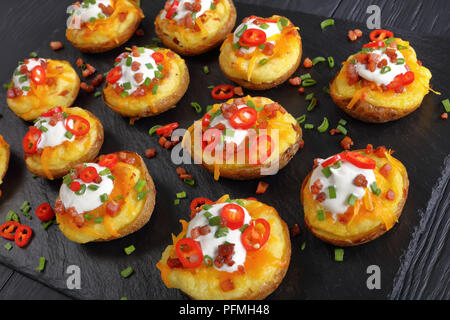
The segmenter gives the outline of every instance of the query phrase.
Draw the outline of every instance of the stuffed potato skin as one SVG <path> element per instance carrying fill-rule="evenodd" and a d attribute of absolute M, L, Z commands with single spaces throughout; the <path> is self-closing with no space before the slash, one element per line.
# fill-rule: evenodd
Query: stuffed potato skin
<path fill-rule="evenodd" d="M 29 121 L 34 120 L 44 112 L 58 106 L 71 106 L 77 97 L 80 87 L 80 80 L 76 72 L 69 62 L 65 61 L 46 59 L 48 64 L 47 71 L 55 81 L 52 85 L 47 84 L 37 85 L 31 82 L 31 92 L 27 95 L 23 95 L 12 98 L 7 97 L 7 103 L 9 107 L 16 115 L 24 120 Z"/>
<path fill-rule="evenodd" d="M 377 123 L 382 123 L 399 119 L 408 115 L 420 107 L 424 97 L 429 91 L 431 72 L 425 67 L 419 64 L 415 51 L 408 42 L 395 37 L 396 44 L 408 47 L 401 51 L 405 58 L 406 63 L 414 73 L 415 77 L 414 82 L 406 86 L 404 92 L 400 93 L 396 93 L 392 90 L 384 91 L 378 88 L 373 90 L 368 87 L 363 87 L 359 84 L 349 85 L 347 81 L 347 74 L 345 66 L 354 58 L 354 55 L 350 56 L 344 64 L 344 66 L 330 84 L 330 94 L 336 105 L 349 115 L 364 122 Z"/>
<path fill-rule="evenodd" d="M 3 182 L 3 179 L 7 171 L 9 163 L 10 155 L 10 148 L 9 144 L 5 141 L 2 135 L 0 135 L 0 186 Z M 0 197 L 1 195 L 1 189 L 0 191 Z"/>
<path fill-rule="evenodd" d="M 244 180 L 261 178 L 263 170 L 269 168 L 274 157 L 275 153 L 262 164 L 250 164 L 247 157 L 245 163 L 228 163 L 216 164 L 209 161 L 204 157 L 204 153 L 195 146 L 195 141 L 189 137 L 195 137 L 195 129 L 196 123 L 201 126 L 201 120 L 197 120 L 187 131 L 183 139 L 182 144 L 183 148 L 189 153 L 194 160 L 201 159 L 201 166 L 210 172 L 214 174 L 214 178 L 217 180 L 221 177 L 237 180 Z M 302 130 L 293 116 L 288 113 L 277 112 L 277 116 L 273 120 L 268 120 L 269 124 L 268 131 L 272 128 L 281 130 L 279 135 L 280 139 L 280 145 L 277 150 L 279 158 L 278 165 L 279 170 L 285 167 L 298 151 L 304 144 L 302 137 Z M 265 97 L 252 97 L 248 96 L 242 99 L 247 102 L 249 100 L 253 101 L 257 108 L 276 103 L 270 99 Z M 212 111 L 219 109 L 220 105 L 215 105 Z M 286 125 L 282 127 L 276 126 L 281 122 Z M 236 99 L 231 99 L 226 103 L 232 103 Z M 260 117 L 264 117 L 262 114 Z"/>
<path fill-rule="evenodd" d="M 302 41 L 296 27 L 286 18 L 278 15 L 274 15 L 266 20 L 278 21 L 283 20 L 288 21 L 286 30 L 281 32 L 282 38 L 277 41 L 272 55 L 266 55 L 263 51 L 256 54 L 245 54 L 241 56 L 237 56 L 233 43 L 233 34 L 229 35 L 222 45 L 219 60 L 220 67 L 226 76 L 231 80 L 246 88 L 253 90 L 266 90 L 277 86 L 285 82 L 296 71 L 300 64 L 302 55 Z"/>
<path fill-rule="evenodd" d="M 378 186 L 382 191 L 379 196 L 373 196 L 375 207 L 373 211 L 366 210 L 364 202 L 360 204 L 358 216 L 354 217 L 343 214 L 336 222 L 327 211 L 324 221 L 320 221 L 317 213 L 322 207 L 313 197 L 309 187 L 311 172 L 303 181 L 300 194 L 300 198 L 304 209 L 304 218 L 306 226 L 315 236 L 323 241 L 334 245 L 343 247 L 348 246 L 355 246 L 369 242 L 381 236 L 393 227 L 398 220 L 401 214 L 408 195 L 409 181 L 406 169 L 400 161 L 392 157 L 389 151 L 386 152 L 386 156 L 382 157 L 373 153 L 368 155 L 367 150 L 355 150 L 355 152 L 362 153 L 366 153 L 369 158 L 376 160 L 376 167 L 378 171 L 375 175 Z M 387 163 L 393 166 L 389 177 L 384 177 L 379 170 Z M 396 196 L 393 201 L 387 200 L 386 193 L 388 188 L 394 191 Z"/>
<path fill-rule="evenodd" d="M 84 215 L 90 214 L 94 217 L 103 217 L 102 223 L 96 223 L 92 220 L 86 221 L 82 227 L 78 227 L 67 212 L 59 214 L 56 208 L 55 209 L 57 222 L 62 233 L 70 240 L 82 244 L 90 242 L 104 242 L 124 237 L 137 231 L 143 227 L 150 219 L 154 209 L 156 196 L 156 189 L 152 178 L 142 158 L 137 153 L 126 151 L 116 153 L 120 160 L 122 156 L 128 159 L 135 159 L 134 163 L 130 164 L 119 160 L 117 165 L 122 173 L 115 181 L 115 185 L 112 194 L 116 194 L 119 189 L 125 193 L 123 198 L 116 201 L 121 201 L 122 205 L 119 212 L 113 217 L 108 215 L 105 211 L 104 205 L 92 211 L 83 213 Z M 134 187 L 139 180 L 145 180 L 145 199 L 138 200 L 138 192 Z M 60 196 L 56 200 L 55 208 L 60 201 Z M 121 187 L 116 187 L 117 182 L 121 185 L 126 185 Z M 111 169 L 112 174 L 116 174 L 115 169 Z M 128 179 L 123 180 L 124 176 Z"/>
<path fill-rule="evenodd" d="M 103 127 L 99 119 L 89 111 L 78 107 L 63 108 L 63 111 L 69 115 L 73 115 L 82 117 L 88 121 L 90 125 L 90 131 L 84 136 L 77 138 L 73 141 L 65 141 L 60 145 L 52 147 L 45 147 L 41 154 L 24 154 L 25 162 L 28 170 L 35 175 L 52 180 L 56 178 L 62 177 L 68 173 L 70 169 L 79 164 L 91 161 L 95 159 L 99 152 L 104 140 L 104 132 Z"/>
<path fill-rule="evenodd" d="M 214 10 L 209 10 L 200 18 L 201 22 L 202 28 L 198 30 L 191 29 L 178 25 L 176 21 L 166 19 L 162 19 L 163 10 L 162 9 L 155 21 L 155 32 L 164 45 L 181 55 L 187 56 L 198 55 L 211 50 L 216 47 L 225 39 L 227 35 L 234 27 L 236 20 L 236 10 L 232 0 L 218 0 Z"/>
<path fill-rule="evenodd" d="M 244 265 L 245 271 L 244 275 L 238 271 L 230 273 L 202 266 L 192 270 L 183 268 L 170 268 L 166 262 L 168 258 L 175 257 L 175 243 L 185 236 L 187 228 L 187 221 L 180 220 L 183 226 L 183 231 L 177 236 L 172 235 L 174 245 L 169 245 L 164 251 L 160 260 L 157 264 L 157 268 L 161 271 L 161 276 L 167 288 L 178 288 L 193 299 L 202 300 L 260 300 L 265 298 L 273 292 L 281 283 L 289 266 L 291 254 L 291 244 L 288 227 L 274 208 L 255 200 L 239 199 L 253 219 L 263 218 L 269 222 L 271 235 L 263 248 L 257 251 L 247 252 L 247 258 Z M 234 289 L 226 292 L 221 289 L 220 282 L 230 278 L 234 284 Z M 220 204 L 229 200 L 229 196 L 225 195 L 215 202 Z"/>
<path fill-rule="evenodd" d="M 183 97 L 189 85 L 189 72 L 184 60 L 178 55 L 167 49 L 158 48 L 157 52 L 164 54 L 169 70 L 169 75 L 158 82 L 158 89 L 156 95 L 149 91 L 143 96 L 135 96 L 131 95 L 123 98 L 114 88 L 110 83 L 106 82 L 103 91 L 103 100 L 105 104 L 115 112 L 123 116 L 131 118 L 131 122 L 144 117 L 155 116 L 172 108 L 176 107 L 176 103 Z"/>
<path fill-rule="evenodd" d="M 76 48 L 83 52 L 90 53 L 100 53 L 108 51 L 120 46 L 129 40 L 133 35 L 137 29 L 144 15 L 138 4 L 133 0 L 112 0 L 114 10 L 112 14 L 104 19 L 98 19 L 93 22 L 87 22 L 85 25 L 78 29 L 70 27 L 66 29 L 66 37 Z"/>

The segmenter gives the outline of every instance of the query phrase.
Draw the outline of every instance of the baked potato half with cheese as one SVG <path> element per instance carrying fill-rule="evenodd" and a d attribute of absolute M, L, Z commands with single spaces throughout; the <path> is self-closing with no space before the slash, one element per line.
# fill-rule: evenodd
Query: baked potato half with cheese
<path fill-rule="evenodd" d="M 44 112 L 58 106 L 71 106 L 77 97 L 80 87 L 80 80 L 76 72 L 72 67 L 69 62 L 63 61 L 39 58 L 30 58 L 20 62 L 15 70 L 7 92 L 7 103 L 10 109 L 19 117 L 27 121 L 33 121 Z"/>
<path fill-rule="evenodd" d="M 170 50 L 161 48 L 155 48 L 133 47 L 131 52 L 127 52 L 123 53 L 116 58 L 115 67 L 108 73 L 105 86 L 103 92 L 103 99 L 106 105 L 115 112 L 124 116 L 131 118 L 131 122 L 143 117 L 153 116 L 175 107 L 177 102 L 184 96 L 189 84 L 189 73 L 184 60 L 179 56 Z"/>
<path fill-rule="evenodd" d="M 214 203 L 204 198 L 194 199 L 190 223 L 180 219 L 183 229 L 178 236 L 171 235 L 173 244 L 168 246 L 163 253 L 161 259 L 157 264 L 157 268 L 161 271 L 162 280 L 168 288 L 178 288 L 192 298 L 202 300 L 250 300 L 263 299 L 269 295 L 280 285 L 289 267 L 291 252 L 291 245 L 288 227 L 274 208 L 255 200 L 243 199 L 231 200 L 226 194 Z M 194 207 L 204 202 L 200 208 Z"/>
<path fill-rule="evenodd" d="M 130 39 L 137 29 L 144 15 L 136 0 L 108 0 L 86 1 L 78 2 L 71 5 L 68 9 L 69 17 L 67 22 L 66 37 L 76 48 L 83 52 L 94 53 L 99 53 L 111 50 L 125 43 Z"/>
<path fill-rule="evenodd" d="M 107 241 L 123 237 L 140 229 L 150 220 L 155 204 L 155 198 L 156 190 L 152 179 L 142 158 L 137 153 L 123 151 L 101 156 L 95 162 L 82 164 L 74 167 L 72 171 L 64 177 L 59 196 L 56 201 L 55 206 L 56 219 L 60 229 L 67 238 L 78 243 L 86 243 L 94 241 Z"/>
<path fill-rule="evenodd" d="M 78 107 L 66 108 L 56 107 L 42 114 L 29 129 L 23 140 L 24 158 L 27 168 L 30 172 L 38 176 L 53 180 L 61 177 L 65 175 L 75 166 L 82 163 L 91 161 L 95 159 L 103 143 L 104 137 L 104 132 L 103 127 L 99 119 L 89 111 Z"/>
<path fill-rule="evenodd" d="M 208 51 L 219 45 L 233 28 L 236 21 L 236 10 L 232 0 L 168 0 L 155 21 L 155 32 L 164 45 L 182 55 L 197 55 Z"/>
<path fill-rule="evenodd" d="M 382 41 L 372 42 L 364 46 L 362 51 L 349 57 L 338 74 L 330 84 L 330 95 L 338 107 L 351 116 L 364 122 L 381 123 L 399 119 L 411 113 L 420 106 L 424 97 L 430 89 L 431 72 L 418 61 L 414 50 L 407 41 L 392 37 Z"/>
<path fill-rule="evenodd" d="M 305 223 L 309 230 L 319 239 L 337 246 L 356 246 L 374 240 L 392 228 L 398 221 L 407 198 L 409 183 L 407 172 L 402 163 L 391 156 L 391 150 L 387 151 L 384 147 L 379 147 L 375 150 L 369 145 L 365 150 L 347 151 L 325 159 L 316 159 L 313 171 L 304 179 L 301 191 L 301 201 L 303 205 Z"/>
<path fill-rule="evenodd" d="M 275 15 L 269 18 L 263 18 L 252 16 L 244 19 L 242 24 L 239 25 L 232 34 L 229 34 L 220 49 L 219 63 L 222 70 L 229 79 L 248 89 L 259 90 L 266 90 L 281 84 L 287 80 L 296 70 L 300 64 L 302 53 L 302 45 L 301 38 L 295 26 L 285 17 Z"/>
<path fill-rule="evenodd" d="M 230 99 L 226 103 L 216 104 L 206 113 L 202 119 L 195 122 L 185 133 L 182 143 L 183 149 L 190 154 L 194 161 L 213 173 L 216 181 L 221 176 L 227 178 L 239 180 L 252 179 L 275 174 L 289 162 L 296 153 L 304 144 L 302 137 L 302 131 L 295 118 L 276 102 L 264 97 L 253 97 L 247 96 L 242 98 Z"/>
<path fill-rule="evenodd" d="M 10 149 L 9 145 L 4 139 L 2 135 L 0 135 L 0 186 L 3 182 L 3 179 L 5 175 L 8 168 L 10 156 Z M 0 189 L 0 191 L 0 197 L 2 193 Z"/>

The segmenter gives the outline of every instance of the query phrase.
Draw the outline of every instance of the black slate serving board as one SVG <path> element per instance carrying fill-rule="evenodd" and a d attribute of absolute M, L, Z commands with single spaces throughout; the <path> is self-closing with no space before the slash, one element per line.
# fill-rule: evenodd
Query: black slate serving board
<path fill-rule="evenodd" d="M 262 179 L 270 184 L 268 192 L 257 199 L 275 207 L 289 226 L 299 222 L 304 232 L 292 241 L 293 251 L 290 268 L 283 282 L 270 299 L 376 298 L 449 297 L 448 268 L 449 249 L 445 244 L 448 231 L 448 209 L 449 151 L 449 123 L 440 119 L 442 98 L 432 94 L 426 96 L 421 108 L 406 118 L 387 124 L 367 124 L 351 119 L 338 109 L 322 89 L 332 78 L 348 55 L 358 50 L 367 39 L 368 30 L 353 23 L 336 20 L 336 25 L 322 32 L 318 26 L 323 17 L 247 5 L 237 4 L 238 21 L 251 14 L 266 16 L 280 14 L 288 17 L 299 27 L 303 42 L 304 57 L 333 56 L 337 64 L 331 71 L 325 63 L 308 70 L 298 69 L 297 74 L 309 72 L 319 85 L 306 89 L 306 93 L 315 92 L 321 104 L 312 112 L 306 113 L 307 102 L 287 83 L 266 92 L 244 92 L 253 95 L 263 95 L 277 101 L 296 117 L 307 113 L 307 122 L 318 125 L 326 115 L 333 127 L 341 117 L 349 121 L 347 127 L 356 147 L 363 147 L 368 143 L 388 146 L 396 151 L 395 156 L 402 160 L 408 170 L 411 182 L 409 195 L 399 224 L 378 240 L 362 246 L 345 249 L 344 263 L 334 262 L 334 247 L 315 238 L 305 229 L 299 195 L 301 182 L 311 169 L 313 159 L 340 152 L 339 142 L 342 137 L 319 133 L 315 130 L 304 130 L 305 147 L 294 158 L 289 165 L 276 175 Z M 187 299 L 179 290 L 165 288 L 155 265 L 165 247 L 171 242 L 170 233 L 180 231 L 178 219 L 188 219 L 190 199 L 200 196 L 216 199 L 227 192 L 234 198 L 254 196 L 258 181 L 237 182 L 225 179 L 215 182 L 209 173 L 194 165 L 184 166 L 195 177 L 196 187 L 190 187 L 180 181 L 170 160 L 170 153 L 158 146 L 156 137 L 148 137 L 148 129 L 154 125 L 177 121 L 185 128 L 199 117 L 189 105 L 193 100 L 205 106 L 214 102 L 210 96 L 208 86 L 229 82 L 221 72 L 217 62 L 218 49 L 200 56 L 186 59 L 191 75 L 189 90 L 176 108 L 159 116 L 140 120 L 130 127 L 128 120 L 114 113 L 91 94 L 81 92 L 75 104 L 89 110 L 99 117 L 105 127 L 105 141 L 101 153 L 128 150 L 143 154 L 146 148 L 155 147 L 158 153 L 156 158 L 146 161 L 157 188 L 156 208 L 149 223 L 135 234 L 112 242 L 78 245 L 67 240 L 54 225 L 47 232 L 42 229 L 37 217 L 30 221 L 20 216 L 36 233 L 27 249 L 0 250 L 0 259 L 2 263 L 75 298 L 117 299 L 126 296 L 131 299 Z M 1 81 L 8 82 L 18 60 L 24 59 L 30 51 L 27 41 L 35 45 L 32 49 L 44 57 L 67 60 L 73 64 L 79 56 L 103 73 L 110 69 L 114 59 L 124 48 L 100 55 L 81 54 L 64 39 L 64 8 L 71 3 L 55 5 L 59 13 L 43 22 L 39 29 L 15 35 L 2 45 L 8 48 L 0 62 L 2 72 Z M 24 200 L 30 201 L 34 210 L 42 202 L 54 203 L 61 181 L 48 181 L 40 178 L 34 179 L 26 169 L 22 157 L 21 141 L 29 124 L 14 116 L 4 101 L 1 106 L 0 132 L 10 144 L 12 153 L 10 167 L 2 187 L 3 195 L 0 201 L 0 221 L 9 209 L 17 211 Z M 450 81 L 450 67 L 445 63 L 450 47 L 447 39 L 394 30 L 397 35 L 409 40 L 423 63 L 433 72 L 433 88 L 447 95 L 446 86 Z M 164 1 L 141 1 L 146 18 L 141 22 L 146 36 L 132 38 L 126 46 L 150 44 L 153 35 L 153 22 Z M 368 290 L 366 286 L 366 268 L 374 264 L 381 267 L 381 290 Z M 78 265 L 81 269 L 81 290 L 68 290 L 66 284 L 68 265 Z M 349 44 L 345 34 L 357 26 L 365 32 L 364 40 Z M 53 40 L 65 41 L 65 48 L 58 52 L 51 51 L 47 45 Z M 189 196 L 178 206 L 174 206 L 175 193 L 184 190 Z M 129 279 L 122 279 L 119 271 L 130 265 L 136 271 Z M 42 255 L 49 260 L 44 273 L 35 270 Z M 136 252 L 127 257 L 122 250 L 132 243 L 136 248 Z M 203 65 L 208 65 L 211 72 L 207 76 L 203 72 Z M 17 22 L 26 24 L 27 13 Z M 1 91 L 0 101 L 6 100 L 5 91 Z M 24 8 L 25 13 L 38 8 Z M 300 249 L 304 241 L 307 248 Z M 0 239 L 0 246 L 7 241 Z"/>

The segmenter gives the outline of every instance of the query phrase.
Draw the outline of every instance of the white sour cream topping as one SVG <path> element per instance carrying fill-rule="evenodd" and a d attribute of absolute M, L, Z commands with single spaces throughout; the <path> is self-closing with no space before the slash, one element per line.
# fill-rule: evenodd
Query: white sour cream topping
<path fill-rule="evenodd" d="M 92 22 L 98 19 L 103 19 L 107 17 L 104 14 L 99 5 L 102 4 L 106 7 L 111 6 L 111 0 L 92 0 L 90 1 L 83 1 L 80 6 L 72 5 L 67 8 L 67 12 L 70 16 L 67 21 L 67 27 L 76 29 L 80 27 L 80 24 L 88 22 Z M 93 4 L 90 2 L 96 2 Z"/>
<path fill-rule="evenodd" d="M 195 0 L 179 0 L 179 5 L 171 19 L 174 20 L 178 21 L 182 19 L 188 14 L 193 14 L 192 10 L 187 10 L 185 6 L 185 3 L 195 4 Z M 193 15 L 193 20 L 194 20 L 204 14 L 207 10 L 211 10 L 211 4 L 214 2 L 211 0 L 201 0 L 201 10 L 195 13 L 194 17 Z M 163 12 L 161 16 L 161 19 L 166 19 L 166 15 L 167 13 L 164 9 Z"/>
<path fill-rule="evenodd" d="M 39 117 L 35 125 L 39 130 L 42 126 L 47 129 L 46 131 L 41 129 L 42 134 L 37 146 L 38 149 L 46 147 L 52 147 L 57 146 L 61 144 L 65 141 L 73 141 L 75 138 L 74 134 L 70 139 L 65 135 L 67 131 L 65 124 L 67 120 L 65 119 L 62 121 L 58 121 L 55 126 L 50 125 L 51 117 Z M 73 126 L 73 121 L 71 120 L 72 123 L 69 124 L 72 129 Z"/>
<path fill-rule="evenodd" d="M 214 260 L 218 253 L 218 246 L 227 242 L 235 245 L 234 248 L 234 253 L 231 259 L 235 262 L 231 267 L 225 264 L 220 268 L 218 268 L 213 264 L 215 269 L 222 271 L 231 272 L 229 273 L 236 271 L 240 265 L 244 265 L 246 258 L 246 251 L 241 242 L 241 232 L 239 229 L 233 230 L 229 229 L 228 235 L 218 238 L 214 236 L 219 226 L 210 226 L 210 232 L 206 235 L 201 235 L 197 238 L 195 240 L 199 242 L 204 256 L 208 255 Z M 214 204 L 210 209 L 201 211 L 190 221 L 186 236 L 190 238 L 192 228 L 208 225 L 208 219 L 203 215 L 206 211 L 211 213 L 212 217 L 221 215 L 222 208 L 229 203 Z M 244 207 L 242 207 L 245 213 L 244 224 L 249 224 L 252 218 Z"/>
<path fill-rule="evenodd" d="M 19 88 L 23 91 L 24 96 L 28 95 L 29 90 L 30 86 L 30 80 L 26 74 L 22 74 L 20 71 L 22 65 L 20 65 L 15 69 L 14 73 L 13 78 L 14 87 Z M 28 62 L 24 64 L 27 68 L 28 72 L 32 71 L 34 67 L 39 66 L 40 66 L 42 62 L 46 63 L 46 60 L 42 58 L 30 58 L 25 61 Z"/>
<path fill-rule="evenodd" d="M 220 123 L 222 123 L 227 129 L 228 135 L 223 134 L 224 139 L 223 142 L 221 141 L 220 145 L 224 146 L 224 143 L 229 143 L 233 142 L 238 146 L 243 142 L 248 134 L 248 130 L 236 129 L 232 127 L 228 119 L 225 119 L 222 113 L 214 118 L 209 127 L 213 127 Z M 240 109 L 248 106 L 243 104 L 244 105 L 238 105 L 237 108 Z M 225 131 L 222 132 L 225 133 Z"/>
<path fill-rule="evenodd" d="M 320 192 L 325 192 L 326 198 L 321 204 L 326 210 L 332 213 L 335 220 L 337 214 L 344 214 L 347 210 L 349 206 L 348 199 L 351 194 L 355 195 L 357 199 L 362 199 L 366 192 L 364 188 L 356 186 L 353 182 L 356 176 L 363 174 L 368 182 L 367 185 L 370 191 L 370 185 L 376 181 L 373 170 L 369 169 L 362 169 L 357 167 L 349 162 L 341 160 L 341 164 L 340 168 L 336 169 L 331 166 L 330 167 L 332 174 L 327 178 L 322 171 L 324 169 L 320 164 L 329 159 L 319 159 L 318 161 L 319 165 L 313 170 L 310 181 L 309 189 L 313 185 L 316 180 L 319 180 L 323 186 Z M 328 187 L 334 186 L 336 190 L 336 198 L 330 200 Z"/>
<path fill-rule="evenodd" d="M 405 63 L 400 64 L 392 63 L 387 55 L 380 48 L 375 50 L 370 53 L 375 53 L 381 56 L 380 60 L 386 59 L 388 63 L 386 65 L 392 69 L 390 71 L 383 74 L 381 72 L 382 69 L 377 67 L 372 73 L 368 68 L 367 70 L 367 65 L 356 62 L 356 70 L 361 77 L 367 80 L 376 82 L 378 86 L 379 85 L 384 85 L 386 86 L 394 80 L 395 76 L 406 73 L 407 71 Z M 405 59 L 400 51 L 396 50 L 398 60 L 399 58 Z"/>
<path fill-rule="evenodd" d="M 73 207 L 77 210 L 79 214 L 86 212 L 91 211 L 101 206 L 103 203 L 100 198 L 101 195 L 106 194 L 109 196 L 113 189 L 114 185 L 113 180 L 106 176 L 101 176 L 102 180 L 100 184 L 92 183 L 85 183 L 80 179 L 76 179 L 73 181 L 77 181 L 81 184 L 86 184 L 86 190 L 83 195 L 78 195 L 70 189 L 67 185 L 63 183 L 60 189 L 60 198 L 66 209 Z M 94 163 L 86 163 L 86 166 L 91 166 L 95 168 L 100 175 L 101 171 L 107 168 Z M 93 191 L 88 188 L 89 185 L 95 185 L 99 187 L 97 190 Z"/>
<path fill-rule="evenodd" d="M 264 24 L 269 26 L 265 29 L 261 28 L 261 25 L 257 25 L 253 23 L 253 22 L 258 19 L 251 19 L 246 22 L 239 25 L 239 26 L 235 31 L 233 35 L 233 42 L 234 44 L 239 42 L 240 37 L 236 36 L 238 35 L 242 36 L 243 32 L 242 33 L 242 28 L 246 28 L 246 30 L 251 29 L 258 29 L 263 31 L 266 35 L 266 39 L 268 39 L 274 35 L 282 33 L 281 32 L 276 22 L 275 23 L 265 22 Z M 239 49 L 245 53 L 252 53 L 255 49 L 257 47 L 250 47 L 246 48 L 242 47 Z M 275 44 L 275 41 L 269 41 L 270 43 Z"/>
<path fill-rule="evenodd" d="M 155 51 L 144 47 L 138 47 L 141 51 L 139 57 L 134 57 L 131 52 L 126 58 L 124 54 L 119 55 L 118 59 L 121 59 L 116 66 L 120 66 L 122 70 L 122 75 L 120 79 L 115 83 L 122 86 L 123 86 L 125 91 L 131 94 L 144 83 L 147 77 L 151 80 L 155 78 L 156 72 L 161 72 L 158 68 L 158 66 L 152 56 Z M 136 82 L 135 75 L 135 74 L 139 73 L 143 73 L 142 80 Z M 133 61 L 140 64 L 139 68 L 135 71 L 132 70 Z M 132 62 L 127 66 L 127 60 Z"/>

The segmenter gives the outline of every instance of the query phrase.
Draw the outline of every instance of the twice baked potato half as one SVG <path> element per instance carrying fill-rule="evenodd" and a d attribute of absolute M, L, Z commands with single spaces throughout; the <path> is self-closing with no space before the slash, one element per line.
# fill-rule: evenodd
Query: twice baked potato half
<path fill-rule="evenodd" d="M 418 61 L 414 50 L 409 43 L 398 38 L 391 37 L 382 41 L 372 42 L 364 46 L 362 51 L 349 57 L 338 74 L 330 84 L 330 94 L 336 105 L 349 115 L 364 122 L 381 123 L 398 119 L 411 113 L 420 106 L 424 97 L 430 89 L 431 72 Z"/>
<path fill-rule="evenodd" d="M 59 178 L 67 174 L 73 167 L 82 163 L 91 161 L 95 159 L 103 143 L 104 137 L 104 132 L 103 127 L 99 119 L 89 111 L 78 107 L 66 108 L 56 107 L 42 114 L 29 129 L 23 140 L 24 158 L 28 170 L 35 175 L 49 179 Z"/>
<path fill-rule="evenodd" d="M 244 19 L 242 24 L 239 25 L 232 34 L 229 34 L 220 49 L 219 63 L 222 70 L 228 78 L 246 88 L 256 90 L 266 90 L 281 84 L 287 80 L 296 70 L 300 64 L 302 53 L 302 45 L 301 38 L 295 26 L 287 18 L 276 15 L 269 18 L 263 18 L 252 16 Z"/>
<path fill-rule="evenodd" d="M 236 21 L 236 10 L 232 0 L 167 0 L 164 9 L 160 12 L 155 21 L 155 32 L 164 45 L 182 55 L 197 55 L 208 51 L 219 45 L 233 28 Z"/>
<path fill-rule="evenodd" d="M 161 272 L 162 280 L 168 288 L 178 288 L 193 299 L 206 300 L 250 300 L 263 299 L 269 295 L 280 285 L 289 267 L 291 252 L 291 245 L 288 227 L 274 208 L 255 200 L 243 199 L 231 200 L 227 194 L 214 203 L 204 198 L 194 199 L 191 209 L 191 221 L 179 220 L 184 228 L 178 236 L 172 235 L 173 244 L 168 246 L 163 253 L 161 259 L 156 266 Z"/>
<path fill-rule="evenodd" d="M 77 97 L 80 87 L 80 80 L 76 72 L 72 67 L 69 62 L 63 61 L 39 58 L 29 58 L 19 63 L 15 70 L 7 92 L 7 103 L 10 109 L 19 117 L 27 121 L 33 121 L 44 112 L 58 106 L 71 106 Z"/>
<path fill-rule="evenodd" d="M 275 174 L 286 165 L 304 144 L 302 137 L 302 131 L 295 118 L 276 102 L 264 97 L 253 97 L 247 96 L 242 98 L 230 99 L 226 103 L 216 104 L 206 113 L 202 119 L 198 120 L 188 129 L 183 138 L 182 145 L 183 149 L 190 154 L 196 164 L 200 164 L 206 169 L 214 174 L 214 179 L 218 180 L 220 176 L 238 180 L 253 179 Z"/>
<path fill-rule="evenodd" d="M 0 135 L 0 186 L 3 182 L 3 179 L 7 171 L 9 163 L 10 155 L 10 149 L 9 145 L 4 139 L 2 135 Z M 2 193 L 0 189 L 0 197 Z"/>
<path fill-rule="evenodd" d="M 105 86 L 103 90 L 103 99 L 106 105 L 115 112 L 124 116 L 131 118 L 131 122 L 143 117 L 153 116 L 175 107 L 177 102 L 184 96 L 189 84 L 189 73 L 184 60 L 179 56 L 169 49 L 155 48 L 133 47 L 132 52 L 127 52 L 123 53 L 116 58 L 115 67 L 108 73 Z"/>
<path fill-rule="evenodd" d="M 391 150 L 387 151 L 384 147 L 379 147 L 375 150 L 369 145 L 365 150 L 347 151 L 325 159 L 315 159 L 315 169 L 304 179 L 301 191 L 301 200 L 303 205 L 305 223 L 308 228 L 315 236 L 324 241 L 339 246 L 354 246 L 374 240 L 392 228 L 399 218 L 407 198 L 409 183 L 407 172 L 402 163 L 391 156 Z"/>
<path fill-rule="evenodd" d="M 106 0 L 86 1 L 78 2 L 71 5 L 67 10 L 70 15 L 67 22 L 66 37 L 76 48 L 83 52 L 94 53 L 99 53 L 111 50 L 121 45 L 130 39 L 137 29 L 144 15 L 136 0 Z"/>
<path fill-rule="evenodd" d="M 78 243 L 86 243 L 94 241 L 107 241 L 123 237 L 137 231 L 149 221 L 154 208 L 156 190 L 152 179 L 142 158 L 137 153 L 124 151 L 101 156 L 93 163 L 87 163 L 76 166 L 71 172 L 64 177 L 59 196 L 55 204 L 55 211 L 57 222 L 62 233 L 69 239 Z"/>

